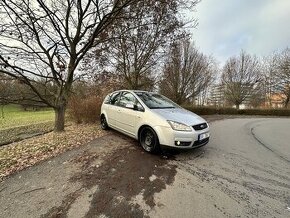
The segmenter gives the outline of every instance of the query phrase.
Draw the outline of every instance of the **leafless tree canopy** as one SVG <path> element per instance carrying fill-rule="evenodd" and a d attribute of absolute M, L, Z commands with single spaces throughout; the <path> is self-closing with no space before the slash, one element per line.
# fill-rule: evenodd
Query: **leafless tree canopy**
<path fill-rule="evenodd" d="M 258 59 L 254 56 L 249 55 L 242 51 L 238 57 L 233 57 L 228 60 L 225 65 L 223 69 L 222 77 L 222 81 L 225 87 L 225 96 L 228 102 L 234 104 L 238 108 L 254 91 L 257 85 L 260 80 Z"/>
<path fill-rule="evenodd" d="M 168 57 L 163 70 L 163 77 L 160 83 L 160 92 L 167 96 L 176 102 L 180 104 L 187 103 L 190 101 L 194 101 L 195 97 L 207 88 L 213 79 L 213 60 L 203 54 L 199 51 L 194 46 L 190 44 L 189 40 L 181 40 L 183 41 L 173 44 L 168 55 Z"/>
<path fill-rule="evenodd" d="M 147 0 L 143 1 L 139 1 L 131 5 L 126 10 L 128 16 L 124 16 L 116 22 L 107 34 L 115 37 L 109 37 L 110 39 L 107 44 L 107 48 L 102 50 L 98 48 L 93 52 L 92 58 L 95 58 L 97 63 L 100 63 L 100 53 L 105 53 L 107 57 L 105 61 L 110 70 L 115 73 L 115 77 L 122 83 L 124 88 L 135 89 L 152 89 L 158 73 L 158 68 L 164 57 L 166 47 L 173 41 L 186 35 L 185 31 L 183 27 L 188 24 L 192 25 L 196 24 L 195 20 L 186 21 L 181 19 L 180 12 L 181 8 L 194 8 L 198 1 L 192 0 L 186 2 L 179 0 Z M 91 58 L 88 62 L 92 63 L 94 62 Z M 96 65 L 96 70 L 100 66 Z"/>
<path fill-rule="evenodd" d="M 265 105 L 266 103 L 270 104 L 268 106 L 272 107 L 272 97 L 271 97 L 275 92 L 275 83 L 274 73 L 277 67 L 276 60 L 276 58 L 274 54 L 271 55 L 263 57 L 261 64 L 261 75 L 262 81 L 264 88 L 265 94 L 264 92 L 265 98 Z"/>
<path fill-rule="evenodd" d="M 124 13 L 126 7 L 131 4 L 134 0 L 107 0 L 102 1 L 90 0 L 6 0 L 0 2 L 0 72 L 16 79 L 30 87 L 38 100 L 55 109 L 56 113 L 56 123 L 55 130 L 64 130 L 64 113 L 72 84 L 75 78 L 79 63 L 90 49 L 106 39 L 106 29 L 118 18 Z"/>
<path fill-rule="evenodd" d="M 0 101 L 1 113 L 0 118 L 4 118 L 4 106 L 10 103 L 10 99 L 12 96 L 13 83 L 11 79 L 12 78 L 6 77 L 8 76 L 2 75 L 0 73 Z"/>

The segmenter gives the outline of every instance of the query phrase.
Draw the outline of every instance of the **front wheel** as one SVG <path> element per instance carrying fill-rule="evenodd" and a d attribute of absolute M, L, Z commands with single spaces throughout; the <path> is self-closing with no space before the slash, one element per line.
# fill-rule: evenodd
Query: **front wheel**
<path fill-rule="evenodd" d="M 141 131 L 139 137 L 139 142 L 141 146 L 142 146 L 145 151 L 152 153 L 157 153 L 160 151 L 160 147 L 158 137 L 154 130 L 152 128 L 148 127 L 143 127 Z"/>
<path fill-rule="evenodd" d="M 107 123 L 107 121 L 105 115 L 101 115 L 101 127 L 104 131 L 105 130 L 109 129 L 109 127 Z"/>

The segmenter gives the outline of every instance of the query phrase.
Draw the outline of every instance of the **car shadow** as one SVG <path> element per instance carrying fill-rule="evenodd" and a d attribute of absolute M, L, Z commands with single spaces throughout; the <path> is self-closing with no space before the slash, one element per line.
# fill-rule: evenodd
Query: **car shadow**
<path fill-rule="evenodd" d="M 158 156 L 163 159 L 172 160 L 176 160 L 178 161 L 180 156 L 193 156 L 193 158 L 200 157 L 204 154 L 206 149 L 206 145 L 198 148 L 186 149 L 182 149 L 166 147 L 161 147 L 160 152 L 156 154 L 149 154 L 151 155 Z M 131 144 L 135 146 L 135 148 L 141 152 L 145 152 L 136 139 L 130 137 L 113 129 L 107 130 L 111 133 L 109 134 L 114 134 L 114 135 L 126 140 L 126 141 L 130 141 Z"/>

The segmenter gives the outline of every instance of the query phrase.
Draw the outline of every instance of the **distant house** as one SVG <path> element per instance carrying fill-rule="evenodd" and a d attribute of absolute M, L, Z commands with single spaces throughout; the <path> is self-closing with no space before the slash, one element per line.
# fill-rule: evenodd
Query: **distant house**
<path fill-rule="evenodd" d="M 284 106 L 284 99 L 287 97 L 282 93 L 275 93 L 270 95 L 268 94 L 266 99 L 267 99 L 265 103 L 265 107 L 270 108 L 283 108 Z"/>

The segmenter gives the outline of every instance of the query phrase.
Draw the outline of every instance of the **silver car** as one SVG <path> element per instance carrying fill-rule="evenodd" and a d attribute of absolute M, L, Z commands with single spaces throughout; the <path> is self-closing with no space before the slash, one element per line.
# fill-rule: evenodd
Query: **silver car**
<path fill-rule="evenodd" d="M 120 90 L 107 95 L 101 107 L 101 125 L 102 129 L 112 128 L 138 140 L 141 146 L 148 152 L 155 153 L 159 151 L 161 146 L 166 146 L 185 149 L 201 147 L 209 142 L 210 133 L 208 123 L 201 117 L 181 107 L 162 95 L 145 91 L 133 90 Z"/>

